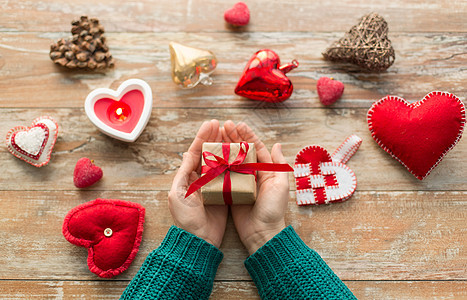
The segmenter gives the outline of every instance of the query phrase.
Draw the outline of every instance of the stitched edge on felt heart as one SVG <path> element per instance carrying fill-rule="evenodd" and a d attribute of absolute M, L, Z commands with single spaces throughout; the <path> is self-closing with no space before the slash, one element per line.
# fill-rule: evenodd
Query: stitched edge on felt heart
<path fill-rule="evenodd" d="M 465 107 L 464 103 L 456 96 L 450 92 L 433 91 L 428 94 L 421 100 L 412 104 L 405 99 L 397 96 L 391 96 L 389 95 L 379 100 L 372 105 L 367 114 L 367 120 L 370 132 L 373 138 L 383 150 L 389 154 L 395 159 L 401 163 L 410 173 L 414 175 L 417 179 L 422 180 L 428 176 L 431 172 L 441 161 L 444 157 L 458 142 L 462 136 L 463 130 L 466 122 Z M 418 175 L 410 168 L 398 157 L 386 146 L 376 136 L 376 134 L 373 129 L 373 124 L 372 119 L 373 113 L 376 107 L 384 103 L 385 101 L 392 100 L 398 101 L 404 104 L 410 108 L 414 109 L 422 105 L 426 101 L 432 97 L 437 95 L 446 96 L 458 102 L 460 106 L 460 111 L 462 116 L 461 123 L 458 134 L 454 142 L 450 146 L 445 149 L 436 162 L 428 171 L 425 175 Z"/>
<path fill-rule="evenodd" d="M 85 112 L 92 123 L 102 132 L 114 138 L 127 142 L 134 142 L 140 135 L 148 123 L 151 113 L 153 101 L 152 96 L 152 91 L 149 85 L 145 81 L 138 79 L 130 79 L 125 81 L 119 86 L 117 90 L 114 90 L 106 88 L 98 88 L 89 93 L 85 101 Z M 94 111 L 94 106 L 97 101 L 103 98 L 108 98 L 119 101 L 123 95 L 133 90 L 138 90 L 143 94 L 144 102 L 144 106 L 138 121 L 131 133 L 122 132 L 111 127 L 100 120 L 96 115 Z"/>
<path fill-rule="evenodd" d="M 294 170 L 296 170 L 296 177 L 307 177 L 311 188 L 303 189 L 296 189 L 296 201 L 297 205 L 301 206 L 310 205 L 319 205 L 324 203 L 316 203 L 315 201 L 313 189 L 324 185 L 326 189 L 324 178 L 320 175 L 311 175 L 310 177 L 310 172 L 307 173 L 304 169 L 309 169 L 309 164 L 299 164 L 294 166 Z M 357 179 L 355 174 L 349 167 L 342 163 L 333 161 L 334 162 L 324 162 L 320 164 L 320 167 L 326 168 L 336 166 L 341 168 L 345 170 L 349 173 L 351 181 L 350 184 L 350 190 L 344 193 L 337 196 L 330 197 L 330 199 L 327 197 L 324 204 L 343 202 L 347 200 L 352 196 L 356 189 L 357 185 Z M 306 202 L 298 200 L 304 197 L 299 195 L 309 194 L 313 195 L 313 199 L 307 199 Z M 330 175 L 337 172 L 334 169 L 333 172 L 329 172 L 323 171 L 322 174 L 325 175 Z M 328 186 L 327 189 L 330 190 L 339 188 L 339 186 Z"/>
<path fill-rule="evenodd" d="M 139 247 L 142 240 L 142 235 L 144 227 L 145 208 L 141 205 L 137 203 L 115 199 L 103 199 L 100 198 L 93 200 L 75 207 L 68 212 L 64 220 L 62 228 L 62 232 L 66 240 L 75 245 L 87 248 L 88 250 L 88 255 L 87 262 L 89 270 L 100 277 L 106 278 L 110 278 L 120 274 L 127 269 L 131 264 L 139 250 Z M 135 239 L 131 252 L 123 264 L 119 267 L 115 269 L 103 270 L 96 266 L 93 259 L 94 257 L 94 252 L 93 247 L 99 243 L 93 243 L 93 241 L 77 238 L 70 233 L 68 227 L 69 222 L 75 213 L 95 205 L 99 205 L 101 204 L 110 204 L 118 206 L 130 207 L 138 209 L 139 213 L 139 217 Z"/>
<path fill-rule="evenodd" d="M 41 167 L 47 165 L 50 161 L 52 151 L 57 139 L 58 133 L 58 123 L 54 119 L 49 116 L 41 116 L 34 119 L 30 127 L 21 126 L 17 126 L 9 130 L 6 137 L 6 144 L 9 151 L 12 154 L 16 157 L 36 167 Z M 39 158 L 35 159 L 27 154 L 24 154 L 20 151 L 19 151 L 12 145 L 11 140 L 12 136 L 18 132 L 22 131 L 26 131 L 39 124 L 44 124 L 48 129 L 49 133 L 46 138 L 47 142 L 52 137 L 50 148 L 46 154 L 46 160 L 38 165 L 37 160 L 39 160 L 43 154 L 43 150 L 45 150 L 46 142 L 41 151 L 37 156 Z M 51 136 L 50 128 L 45 124 L 40 121 L 45 119 L 50 120 L 55 126 L 54 134 Z"/>

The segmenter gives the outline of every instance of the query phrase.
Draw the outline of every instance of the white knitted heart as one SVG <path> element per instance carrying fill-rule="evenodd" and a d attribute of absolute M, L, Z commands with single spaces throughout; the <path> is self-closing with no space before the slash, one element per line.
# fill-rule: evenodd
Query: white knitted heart
<path fill-rule="evenodd" d="M 42 145 L 46 137 L 46 133 L 44 129 L 40 127 L 34 127 L 27 131 L 22 131 L 18 132 L 15 136 L 15 142 L 21 149 L 30 154 L 35 155 L 39 154 Z"/>

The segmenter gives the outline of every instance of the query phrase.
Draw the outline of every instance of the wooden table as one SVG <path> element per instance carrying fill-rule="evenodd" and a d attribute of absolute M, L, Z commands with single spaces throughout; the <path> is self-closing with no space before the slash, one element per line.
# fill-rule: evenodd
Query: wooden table
<path fill-rule="evenodd" d="M 462 139 L 425 181 L 419 181 L 380 148 L 371 138 L 366 121 L 367 110 L 373 102 L 388 94 L 399 95 L 415 102 L 432 90 L 450 91 L 465 101 L 467 77 L 467 1 L 351 1 L 347 0 L 325 1 L 247 1 L 251 11 L 251 24 L 239 33 L 228 30 L 222 14 L 234 1 L 171 0 L 109 1 L 72 0 L 16 1 L 0 0 L 0 128 L 4 136 L 11 127 L 30 124 L 38 115 L 50 115 L 59 121 L 60 131 L 50 165 L 37 169 L 15 158 L 1 144 L 0 201 L 0 298 L 117 298 L 137 271 L 148 253 L 158 246 L 172 222 L 167 206 L 167 194 L 181 159 L 202 122 L 213 118 L 248 122 L 268 147 L 280 141 L 288 162 L 292 163 L 297 152 L 308 144 L 320 144 L 332 152 L 349 134 L 357 134 L 364 140 L 361 148 L 348 163 L 358 177 L 358 187 L 353 197 L 345 203 L 316 207 L 297 207 L 294 195 L 295 186 L 291 175 L 291 198 L 287 219 L 308 245 L 322 255 L 328 264 L 360 299 L 467 299 L 466 201 L 467 197 L 467 139 Z M 139 253 L 128 271 L 111 280 L 100 279 L 89 271 L 86 264 L 87 250 L 69 244 L 61 234 L 64 215 L 73 207 L 98 197 L 123 199 L 140 203 L 147 208 L 145 229 Z M 129 78 L 139 78 L 148 82 L 154 93 L 154 106 L 149 124 L 136 143 L 119 142 L 99 132 L 85 116 L 83 104 L 88 92 L 99 87 L 117 88 L 120 83 Z M 389 22 L 389 36 L 397 54 L 393 67 L 380 74 L 366 73 L 346 64 L 333 64 L 323 60 L 321 53 L 364 15 L 373 11 L 380 13 Z M 116 59 L 116 68 L 106 72 L 68 71 L 55 66 L 48 57 L 50 43 L 69 34 L 70 22 L 81 15 L 97 16 L 105 27 L 111 52 Z M 235 96 L 233 90 L 249 57 L 262 47 L 277 51 L 284 63 L 296 58 L 301 66 L 288 74 L 296 87 L 292 98 L 274 106 Z M 219 58 L 213 86 L 183 90 L 171 82 L 168 44 L 170 40 L 212 50 Z M 217 273 L 212 299 L 258 299 L 257 290 L 243 265 L 246 255 L 230 219 L 222 247 L 225 257 Z M 73 186 L 72 175 L 75 163 L 81 157 L 90 157 L 105 171 L 103 180 L 91 188 L 79 190 Z M 318 100 L 315 83 L 321 76 L 331 76 L 345 83 L 345 95 L 332 107 L 323 107 Z"/>

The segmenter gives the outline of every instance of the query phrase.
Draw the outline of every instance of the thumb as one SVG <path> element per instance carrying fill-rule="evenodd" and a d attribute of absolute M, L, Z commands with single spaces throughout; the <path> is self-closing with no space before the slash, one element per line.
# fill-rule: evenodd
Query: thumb
<path fill-rule="evenodd" d="M 282 164 L 287 163 L 283 155 L 282 151 L 282 147 L 280 143 L 276 143 L 275 145 L 274 143 L 271 153 L 271 155 L 273 163 L 280 163 Z"/>
<path fill-rule="evenodd" d="M 271 152 L 271 156 L 273 163 L 282 164 L 286 164 L 287 162 L 284 157 L 282 152 L 282 148 L 280 143 L 275 143 L 277 144 L 274 144 L 272 149 Z M 288 172 L 275 172 L 275 175 L 278 180 L 283 181 L 288 185 Z"/>

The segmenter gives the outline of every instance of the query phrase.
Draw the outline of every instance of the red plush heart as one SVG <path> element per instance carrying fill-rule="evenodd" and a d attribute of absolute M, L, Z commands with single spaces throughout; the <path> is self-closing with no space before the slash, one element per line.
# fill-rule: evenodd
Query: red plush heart
<path fill-rule="evenodd" d="M 444 92 L 431 92 L 420 101 L 410 104 L 403 98 L 392 96 L 387 96 L 374 103 L 368 112 L 367 118 L 371 135 L 382 148 L 406 167 L 415 177 L 421 180 L 425 178 L 440 162 L 450 149 L 454 147 L 461 137 L 465 123 L 465 106 L 459 98 L 452 94 Z"/>
<path fill-rule="evenodd" d="M 337 101 L 342 95 L 344 91 L 344 85 L 343 83 L 332 78 L 325 77 L 321 77 L 317 82 L 317 89 L 318 95 L 320 100 L 323 105 L 330 105 Z"/>
<path fill-rule="evenodd" d="M 248 7 L 245 3 L 241 2 L 238 2 L 231 8 L 226 11 L 225 10 L 224 17 L 225 21 L 232 25 L 237 26 L 244 26 L 248 24 L 249 22 L 250 17 L 250 13 Z"/>
<path fill-rule="evenodd" d="M 289 98 L 293 91 L 293 86 L 286 73 L 295 68 L 298 67 L 298 63 L 295 59 L 292 63 L 281 66 L 279 56 L 271 50 L 266 49 L 259 51 L 252 56 L 247 64 L 242 76 L 235 89 L 235 93 L 239 95 L 250 99 L 271 102 L 280 102 Z"/>
<path fill-rule="evenodd" d="M 127 269 L 137 254 L 141 242 L 144 222 L 145 208 L 139 204 L 127 201 L 107 199 L 97 199 L 78 206 L 69 211 L 64 220 L 62 231 L 66 239 L 71 243 L 80 246 L 88 248 L 88 266 L 90 271 L 101 277 L 108 278 L 118 275 Z"/>
<path fill-rule="evenodd" d="M 84 157 L 77 161 L 74 171 L 73 176 L 73 180 L 76 187 L 80 188 L 84 188 L 92 185 L 101 179 L 103 175 L 103 172 L 101 168 L 95 165 L 93 161 L 88 158 Z"/>

